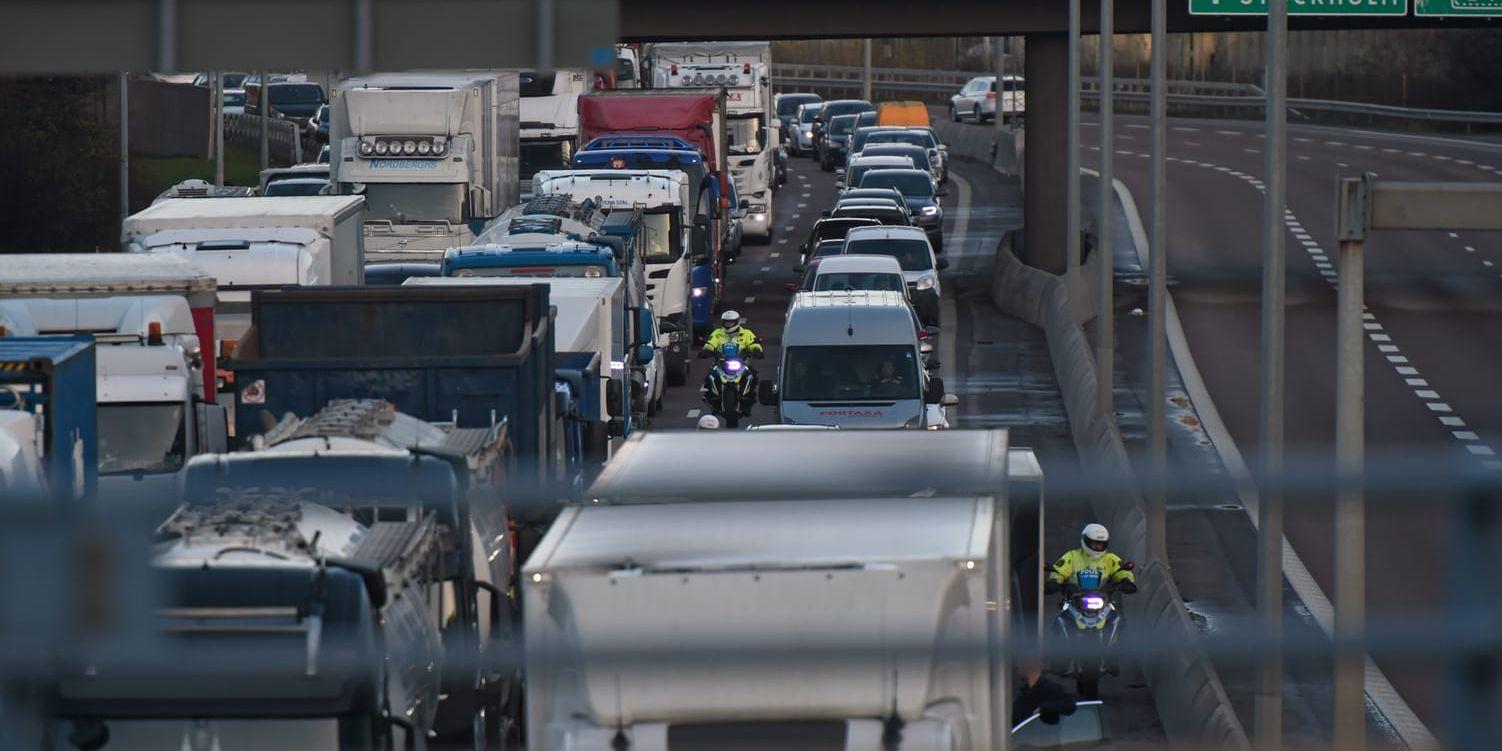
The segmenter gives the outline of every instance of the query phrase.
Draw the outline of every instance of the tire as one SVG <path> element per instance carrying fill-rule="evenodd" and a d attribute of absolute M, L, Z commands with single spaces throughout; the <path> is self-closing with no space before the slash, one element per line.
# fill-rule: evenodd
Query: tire
<path fill-rule="evenodd" d="M 722 419 L 726 427 L 732 429 L 738 428 L 740 417 L 740 405 L 738 396 L 730 384 L 722 384 L 721 406 L 723 414 Z"/>
<path fill-rule="evenodd" d="M 1082 668 L 1076 678 L 1077 693 L 1080 699 L 1093 700 L 1099 698 L 1099 686 L 1100 674 L 1097 667 Z"/>
<path fill-rule="evenodd" d="M 957 123 L 961 122 L 961 118 L 958 113 L 953 103 L 949 104 L 949 114 L 952 121 Z"/>

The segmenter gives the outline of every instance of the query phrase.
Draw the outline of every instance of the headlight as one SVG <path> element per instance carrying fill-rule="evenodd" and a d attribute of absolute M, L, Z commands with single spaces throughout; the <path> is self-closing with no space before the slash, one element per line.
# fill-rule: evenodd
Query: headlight
<path fill-rule="evenodd" d="M 692 290 L 692 298 L 698 298 L 702 297 L 707 294 L 709 288 L 705 287 L 693 287 Z"/>
<path fill-rule="evenodd" d="M 434 141 L 433 146 L 433 151 L 434 155 L 442 156 L 447 151 L 448 147 L 447 141 L 440 139 Z"/>
<path fill-rule="evenodd" d="M 361 142 L 359 145 L 359 153 L 363 156 L 370 156 L 375 153 L 375 145 L 370 142 Z"/>
<path fill-rule="evenodd" d="M 384 141 L 377 141 L 374 146 L 374 150 L 377 155 L 386 155 L 388 152 L 388 143 Z"/>
<path fill-rule="evenodd" d="M 739 81 L 739 77 L 735 75 L 730 75 L 728 81 L 729 85 L 737 85 Z"/>
<path fill-rule="evenodd" d="M 935 284 L 935 278 L 931 275 L 925 275 L 916 281 L 915 286 L 915 290 L 929 290 L 933 288 Z"/>
<path fill-rule="evenodd" d="M 916 416 L 906 421 L 903 427 L 906 429 L 915 429 L 920 427 L 922 422 L 922 416 Z"/>
<path fill-rule="evenodd" d="M 584 272 L 584 277 L 589 278 L 599 278 L 603 276 L 603 272 L 601 268 L 596 266 L 588 266 Z"/>
<path fill-rule="evenodd" d="M 453 276 L 466 278 L 476 276 L 474 270 L 470 269 L 460 269 L 453 274 Z"/>
<path fill-rule="evenodd" d="M 413 140 L 406 140 L 403 144 L 402 148 L 404 155 L 415 155 L 417 152 L 417 143 Z"/>
<path fill-rule="evenodd" d="M 924 216 L 936 216 L 939 212 L 939 207 L 930 205 L 922 207 L 921 212 Z"/>
<path fill-rule="evenodd" d="M 432 150 L 432 146 L 431 142 L 425 140 L 417 143 L 417 151 L 419 155 L 426 156 L 430 154 Z"/>

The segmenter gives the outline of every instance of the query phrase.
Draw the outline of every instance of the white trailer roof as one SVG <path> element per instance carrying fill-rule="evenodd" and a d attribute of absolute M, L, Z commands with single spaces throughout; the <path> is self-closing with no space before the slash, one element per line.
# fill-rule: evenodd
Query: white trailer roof
<path fill-rule="evenodd" d="M 771 44 L 767 41 L 744 41 L 722 42 L 710 42 L 682 42 L 660 43 L 652 45 L 651 52 L 653 59 L 663 61 L 672 61 L 695 60 L 705 58 L 715 58 L 715 63 L 728 58 L 737 62 L 750 61 L 771 63 Z"/>
<path fill-rule="evenodd" d="M 188 229 L 229 229 L 294 227 L 315 229 L 325 236 L 332 236 L 338 223 L 349 215 L 363 209 L 364 199 L 359 196 L 300 196 L 296 197 L 262 197 L 203 199 L 173 199 L 165 200 L 127 218 L 123 226 L 128 236 L 137 237 L 167 230 Z"/>
<path fill-rule="evenodd" d="M 624 442 L 584 497 L 593 503 L 637 504 L 806 498 L 932 497 L 942 495 L 1002 495 L 1007 477 L 1007 430 L 762 432 L 756 431 L 640 431 Z"/>
<path fill-rule="evenodd" d="M 214 291 L 216 278 L 187 260 L 177 255 L 130 253 L 29 254 L 8 255 L 0 266 L 0 297 L 161 294 L 187 294 Z"/>
<path fill-rule="evenodd" d="M 590 507 L 562 519 L 568 526 L 553 544 L 538 549 L 525 566 L 527 572 L 581 569 L 608 571 L 626 568 L 652 570 L 779 569 L 857 565 L 876 562 L 985 560 L 990 532 L 989 498 L 880 498 L 840 500 L 702 503 L 623 507 Z"/>

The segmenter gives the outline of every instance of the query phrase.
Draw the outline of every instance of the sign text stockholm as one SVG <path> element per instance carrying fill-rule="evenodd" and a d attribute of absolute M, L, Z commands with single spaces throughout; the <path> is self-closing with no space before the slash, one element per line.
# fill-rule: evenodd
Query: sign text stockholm
<path fill-rule="evenodd" d="M 1407 14 L 1408 0 L 1286 0 L 1289 15 L 1340 15 L 1401 16 Z M 1189 10 L 1192 15 L 1266 15 L 1268 8 L 1268 0 L 1189 0 Z M 1451 2 L 1465 2 L 1468 0 L 1447 0 Z M 1425 0 L 1417 0 L 1422 4 Z"/>

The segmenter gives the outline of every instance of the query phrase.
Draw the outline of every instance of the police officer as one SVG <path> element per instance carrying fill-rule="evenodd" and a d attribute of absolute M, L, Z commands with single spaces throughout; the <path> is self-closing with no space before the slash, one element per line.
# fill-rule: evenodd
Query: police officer
<path fill-rule="evenodd" d="M 760 358 L 765 356 L 764 351 L 756 335 L 749 329 L 742 326 L 740 314 L 734 310 L 726 310 L 721 316 L 721 327 L 714 330 L 707 339 L 699 357 L 713 357 L 718 355 L 721 347 L 728 342 L 734 342 L 740 346 L 740 351 L 747 356 Z"/>
<path fill-rule="evenodd" d="M 1089 523 L 1081 531 L 1081 547 L 1066 552 L 1053 564 L 1048 573 L 1045 593 L 1051 593 L 1062 589 L 1067 597 L 1078 587 L 1078 575 L 1080 571 L 1095 570 L 1100 572 L 1102 581 L 1110 583 L 1118 592 L 1131 593 L 1136 592 L 1135 577 L 1130 563 L 1124 563 L 1120 556 L 1108 551 L 1109 533 L 1105 526 L 1097 523 Z"/>

